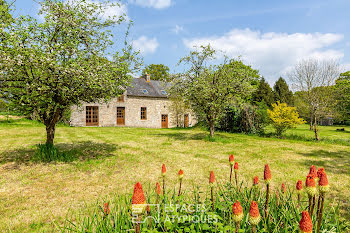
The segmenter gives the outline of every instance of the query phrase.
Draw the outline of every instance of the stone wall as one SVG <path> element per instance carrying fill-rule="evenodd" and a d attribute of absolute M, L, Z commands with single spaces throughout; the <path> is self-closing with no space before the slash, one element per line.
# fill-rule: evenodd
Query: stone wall
<path fill-rule="evenodd" d="M 73 106 L 71 109 L 71 115 L 70 126 L 86 126 L 86 111 L 85 113 L 86 106 L 98 106 L 99 118 L 99 126 L 117 126 L 116 117 L 117 107 L 125 107 L 125 126 L 130 127 L 161 128 L 161 114 L 168 114 L 168 128 L 176 127 L 176 122 L 174 122 L 174 117 L 172 112 L 169 108 L 171 101 L 166 98 L 138 97 L 134 96 L 125 96 L 124 102 L 118 102 L 117 98 L 112 99 L 109 103 L 83 103 L 82 106 Z M 194 126 L 197 122 L 194 114 L 188 111 L 189 117 L 189 126 Z M 141 107 L 147 107 L 147 120 L 141 120 Z"/>

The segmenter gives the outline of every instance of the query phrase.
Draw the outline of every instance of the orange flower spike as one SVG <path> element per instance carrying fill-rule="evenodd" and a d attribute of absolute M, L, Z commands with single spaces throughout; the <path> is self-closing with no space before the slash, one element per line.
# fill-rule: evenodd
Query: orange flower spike
<path fill-rule="evenodd" d="M 234 164 L 234 156 L 231 154 L 229 157 L 229 162 L 232 167 Z"/>
<path fill-rule="evenodd" d="M 104 204 L 104 215 L 106 215 L 104 216 L 109 215 L 110 211 L 109 204 L 108 202 Z"/>
<path fill-rule="evenodd" d="M 163 177 L 166 175 L 166 168 L 165 164 L 162 165 L 162 169 L 161 173 Z"/>
<path fill-rule="evenodd" d="M 310 167 L 309 174 L 310 175 L 314 178 L 318 177 L 317 176 L 317 170 L 315 166 L 313 165 Z"/>
<path fill-rule="evenodd" d="M 209 182 L 209 184 L 212 186 L 214 184 L 215 180 L 215 176 L 212 170 L 210 173 Z"/>
<path fill-rule="evenodd" d="M 256 201 L 252 201 L 251 204 L 251 206 L 249 212 L 249 220 L 250 224 L 254 225 L 258 225 L 261 219 L 261 217 L 259 211 L 258 205 Z"/>
<path fill-rule="evenodd" d="M 286 192 L 286 187 L 284 183 L 282 183 L 281 188 L 282 194 L 285 194 Z"/>
<path fill-rule="evenodd" d="M 237 173 L 239 169 L 239 165 L 238 162 L 235 162 L 234 167 L 234 172 Z"/>
<path fill-rule="evenodd" d="M 329 191 L 329 187 L 328 180 L 326 173 L 323 171 L 320 176 L 319 181 L 319 189 L 321 193 L 324 193 Z"/>
<path fill-rule="evenodd" d="M 258 186 L 259 184 L 259 177 L 258 176 L 254 176 L 253 180 L 253 184 L 254 186 Z"/>
<path fill-rule="evenodd" d="M 311 197 L 315 195 L 317 191 L 316 186 L 316 184 L 314 178 L 310 175 L 308 175 L 306 179 L 306 184 L 305 182 L 306 190 L 307 194 L 308 192 L 309 197 Z"/>
<path fill-rule="evenodd" d="M 317 177 L 320 178 L 321 174 L 326 171 L 323 169 L 325 168 L 319 168 L 317 172 Z"/>
<path fill-rule="evenodd" d="M 241 221 L 242 220 L 244 216 L 243 209 L 239 201 L 237 200 L 233 205 L 232 209 L 233 213 L 233 218 L 236 223 Z"/>
<path fill-rule="evenodd" d="M 303 188 L 303 185 L 301 180 L 298 180 L 296 185 L 296 189 L 298 193 L 302 192 Z"/>
<path fill-rule="evenodd" d="M 161 188 L 159 183 L 157 181 L 156 186 L 156 188 L 155 188 L 157 195 L 160 195 L 161 193 Z"/>
<path fill-rule="evenodd" d="M 269 183 L 271 179 L 271 172 L 269 168 L 269 165 L 267 164 L 265 165 L 264 174 L 264 179 L 266 183 Z"/>
<path fill-rule="evenodd" d="M 305 233 L 312 233 L 313 227 L 312 221 L 308 212 L 307 211 L 303 211 L 302 213 L 302 217 L 299 223 L 300 232 Z"/>
<path fill-rule="evenodd" d="M 178 173 L 178 177 L 181 181 L 183 178 L 184 174 L 183 170 L 180 169 Z"/>
<path fill-rule="evenodd" d="M 132 212 L 136 214 L 138 214 L 142 213 L 146 206 L 145 205 L 146 203 L 144 193 L 142 187 L 142 186 L 139 182 L 135 185 L 132 199 Z"/>

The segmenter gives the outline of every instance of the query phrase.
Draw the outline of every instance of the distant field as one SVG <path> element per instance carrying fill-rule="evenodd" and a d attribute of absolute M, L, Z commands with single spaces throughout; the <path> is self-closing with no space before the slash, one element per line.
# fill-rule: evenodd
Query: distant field
<path fill-rule="evenodd" d="M 169 182 L 175 185 L 178 168 L 185 171 L 184 189 L 191 187 L 193 182 L 207 185 L 209 171 L 214 170 L 218 180 L 229 179 L 228 155 L 232 153 L 240 165 L 241 176 L 250 183 L 253 176 L 258 175 L 262 180 L 264 164 L 269 162 L 273 177 L 272 188 L 279 188 L 284 181 L 289 189 L 294 189 L 297 179 L 305 180 L 310 165 L 322 166 L 326 169 L 332 189 L 331 194 L 334 200 L 343 202 L 343 211 L 349 214 L 350 184 L 350 147 L 343 142 L 350 139 L 350 127 L 346 127 L 347 133 L 334 130 L 341 127 L 321 127 L 320 136 L 330 139 L 321 142 L 292 140 L 290 135 L 299 135 L 312 138 L 312 134 L 305 125 L 287 132 L 286 139 L 264 138 L 240 134 L 218 133 L 213 142 L 208 141 L 207 132 L 201 129 L 157 129 L 105 127 L 101 128 L 77 128 L 65 126 L 57 126 L 55 143 L 63 151 L 73 151 L 81 158 L 71 163 L 34 163 L 30 161 L 36 144 L 44 142 L 45 130 L 42 124 L 23 119 L 15 119 L 9 124 L 0 119 L 0 232 L 27 232 L 52 231 L 55 227 L 54 223 L 59 223 L 63 221 L 69 209 L 80 209 L 85 203 L 91 204 L 104 197 L 119 193 L 131 193 L 136 182 L 153 185 L 159 178 L 162 162 L 167 165 Z M 340 139 L 333 142 L 331 139 Z"/>

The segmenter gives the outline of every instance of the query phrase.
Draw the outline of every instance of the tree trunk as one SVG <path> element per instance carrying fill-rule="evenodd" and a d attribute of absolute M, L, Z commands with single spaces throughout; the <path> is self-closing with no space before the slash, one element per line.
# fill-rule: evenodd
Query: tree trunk
<path fill-rule="evenodd" d="M 314 121 L 313 113 L 311 113 L 310 116 L 310 130 L 313 130 L 313 119 Z"/>
<path fill-rule="evenodd" d="M 55 124 L 50 124 L 46 126 L 47 137 L 46 144 L 53 144 L 55 133 Z"/>
<path fill-rule="evenodd" d="M 313 127 L 315 135 L 316 142 L 317 140 L 318 142 L 319 138 L 317 124 L 317 119 L 315 115 L 314 117 L 314 122 Z"/>
<path fill-rule="evenodd" d="M 215 130 L 214 126 L 214 122 L 210 122 L 209 124 L 210 128 L 210 137 L 212 138 L 214 135 L 214 130 Z"/>

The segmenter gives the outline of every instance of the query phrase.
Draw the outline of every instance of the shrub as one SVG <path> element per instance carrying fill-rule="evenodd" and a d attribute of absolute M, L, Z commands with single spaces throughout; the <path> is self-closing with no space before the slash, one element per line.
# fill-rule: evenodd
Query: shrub
<path fill-rule="evenodd" d="M 269 116 L 272 122 L 272 126 L 275 128 L 277 136 L 281 136 L 287 129 L 293 128 L 298 125 L 300 124 L 307 123 L 301 118 L 299 118 L 299 113 L 297 112 L 295 107 L 288 107 L 286 103 L 282 103 L 278 102 L 274 104 L 272 104 L 273 109 L 271 110 L 267 110 Z"/>
<path fill-rule="evenodd" d="M 56 147 L 52 144 L 38 144 L 37 147 L 37 149 L 33 157 L 32 158 L 33 161 L 50 162 L 54 161 L 67 162 L 73 161 L 74 157 L 71 152 L 60 152 L 57 147 Z"/>

